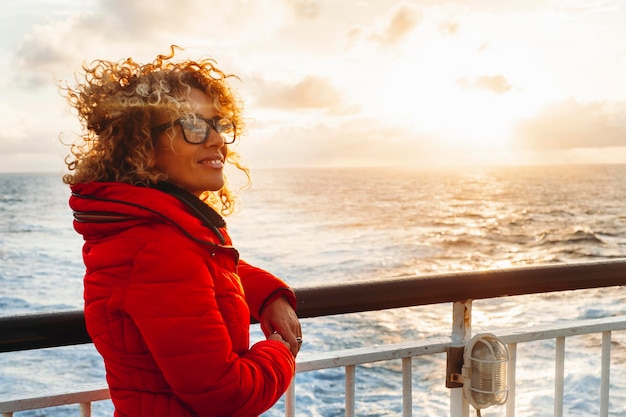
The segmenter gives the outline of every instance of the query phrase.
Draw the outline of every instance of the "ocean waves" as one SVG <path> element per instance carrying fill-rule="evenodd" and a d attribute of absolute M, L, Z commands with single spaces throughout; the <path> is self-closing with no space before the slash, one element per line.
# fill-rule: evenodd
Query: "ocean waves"
<path fill-rule="evenodd" d="M 623 203 L 626 192 L 626 166 L 500 168 L 461 172 L 434 172 L 388 169 L 296 169 L 253 172 L 254 187 L 241 195 L 241 211 L 227 219 L 231 236 L 243 259 L 274 272 L 294 287 L 422 274 L 626 257 L 626 224 Z M 0 175 L 0 315 L 82 307 L 82 278 L 81 239 L 72 229 L 71 214 L 67 205 L 68 189 L 56 175 Z M 334 350 L 449 334 L 450 328 L 450 307 L 437 305 L 305 320 L 303 352 Z M 541 325 L 547 321 L 583 319 L 626 314 L 626 289 L 600 289 L 475 301 L 474 331 Z M 104 381 L 104 370 L 95 350 L 87 346 L 0 355 L 0 392 L 58 385 L 62 379 L 83 382 Z M 550 369 L 553 365 L 553 347 L 547 342 L 528 349 L 520 347 L 518 355 L 528 369 L 520 370 L 517 416 L 549 416 L 552 412 Z M 369 365 L 358 371 L 357 414 L 375 417 L 397 415 L 401 383 L 397 363 Z M 298 415 L 325 416 L 343 415 L 343 369 L 298 375 Z M 438 370 L 445 365 L 445 356 L 417 360 L 414 381 L 414 415 L 447 415 L 447 391 Z M 573 388 L 585 394 L 568 405 L 567 416 L 588 416 L 586 406 L 598 392 L 592 370 L 583 370 L 580 376 L 567 375 Z M 595 357 L 595 339 L 573 339 L 568 355 L 578 366 Z M 626 398 L 626 369 L 616 371 L 612 399 Z M 619 363 L 626 361 L 625 341 L 616 338 L 613 344 Z M 112 415 L 109 403 L 94 405 L 94 417 Z M 285 415 L 281 403 L 267 417 Z M 257 326 L 253 328 L 253 341 L 263 337 Z M 50 411 L 50 417 L 65 416 L 65 411 Z"/>

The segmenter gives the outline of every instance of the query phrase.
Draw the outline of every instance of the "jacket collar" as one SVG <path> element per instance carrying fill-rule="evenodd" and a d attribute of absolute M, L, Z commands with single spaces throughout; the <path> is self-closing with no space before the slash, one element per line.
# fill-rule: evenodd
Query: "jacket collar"
<path fill-rule="evenodd" d="M 161 181 L 152 187 L 175 197 L 186 205 L 191 211 L 193 215 L 199 219 L 202 223 L 213 231 L 220 240 L 223 245 L 226 241 L 219 229 L 227 226 L 224 220 L 217 212 L 194 195 L 183 189 L 171 183 Z"/>

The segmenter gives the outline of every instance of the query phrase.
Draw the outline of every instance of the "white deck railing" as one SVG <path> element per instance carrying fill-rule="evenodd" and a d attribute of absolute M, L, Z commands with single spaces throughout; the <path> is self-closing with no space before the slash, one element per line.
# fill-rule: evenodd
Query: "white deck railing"
<path fill-rule="evenodd" d="M 452 347 L 462 346 L 471 338 L 471 320 L 472 300 L 453 301 L 453 325 L 450 337 L 438 337 L 386 345 L 381 345 L 321 353 L 303 354 L 298 358 L 296 373 L 312 372 L 333 368 L 345 368 L 345 416 L 350 417 L 355 416 L 356 396 L 355 374 L 357 366 L 370 363 L 397 360 L 402 360 L 402 416 L 412 416 L 412 359 L 429 355 L 445 354 Z M 580 321 L 562 322 L 538 327 L 493 331 L 507 346 L 509 351 L 508 380 L 509 397 L 505 405 L 507 417 L 515 417 L 516 401 L 516 372 L 525 364 L 517 362 L 517 348 L 519 344 L 542 340 L 554 340 L 556 346 L 554 364 L 554 417 L 563 417 L 563 400 L 566 338 L 589 334 L 600 334 L 602 342 L 598 349 L 601 355 L 601 365 L 598 371 L 600 381 L 599 404 L 599 417 L 609 416 L 611 345 L 613 332 L 626 330 L 626 316 L 619 316 Z M 51 391 L 34 393 L 20 392 L 9 398 L 0 398 L 0 413 L 2 417 L 12 417 L 15 412 L 77 403 L 76 416 L 91 417 L 91 402 L 109 399 L 109 393 L 104 382 L 95 386 L 83 386 L 58 392 Z M 626 272 L 626 261 L 586 265 L 585 272 L 595 271 L 595 281 L 600 285 L 580 285 L 579 288 L 589 288 L 626 283 L 625 278 L 615 278 L 615 273 L 622 269 Z M 463 398 L 462 388 L 450 388 L 450 417 L 469 417 L 469 403 Z M 292 417 L 297 415 L 298 406 L 296 399 L 297 383 L 293 383 L 285 395 L 285 416 Z M 451 369 L 441 369 L 442 383 Z M 368 311 L 353 305 L 349 311 Z M 556 266 L 551 266 L 551 272 L 557 276 Z M 323 314 L 310 312 L 310 317 Z M 483 272 L 480 280 L 485 281 Z M 7 344 L 18 342 L 8 340 Z"/>
<path fill-rule="evenodd" d="M 596 333 L 602 335 L 602 345 L 597 347 L 601 355 L 601 367 L 598 371 L 598 376 L 601 380 L 600 395 L 600 417 L 608 416 L 611 340 L 612 331 L 626 331 L 626 316 L 579 321 L 492 332 L 507 345 L 509 351 L 508 378 L 509 399 L 506 404 L 506 417 L 515 416 L 515 377 L 518 364 L 516 354 L 518 344 L 542 340 L 554 339 L 556 343 L 555 366 L 554 417 L 563 417 L 563 391 L 564 377 L 565 339 L 569 337 Z M 402 359 L 402 387 L 403 417 L 412 416 L 411 359 L 415 357 L 445 353 L 449 347 L 455 345 L 451 338 L 432 338 L 421 341 L 407 342 L 390 345 L 343 350 L 308 356 L 299 361 L 296 372 L 307 372 L 344 366 L 346 376 L 345 389 L 346 395 L 345 402 L 346 416 L 354 416 L 355 404 L 355 384 L 354 374 L 356 366 L 374 362 Z M 456 404 L 461 398 L 461 388 L 455 388 L 451 390 L 450 416 L 468 416 L 469 405 L 461 399 L 461 405 Z M 297 386 L 292 386 L 287 394 L 287 416 L 295 416 L 297 407 L 294 396 Z M 442 385 L 445 381 L 445 369 L 441 369 Z"/>
<path fill-rule="evenodd" d="M 600 393 L 599 416 L 608 417 L 611 343 L 612 332 L 626 330 L 626 316 L 570 322 L 525 329 L 524 328 L 494 332 L 508 347 L 509 352 L 508 375 L 509 398 L 506 404 L 506 417 L 515 417 L 515 378 L 517 365 L 516 354 L 518 344 L 541 340 L 554 339 L 556 343 L 555 366 L 554 417 L 563 417 L 563 398 L 565 343 L 567 337 L 596 333 L 602 335 L 602 344 L 598 348 L 601 353 L 601 367 L 598 371 L 598 376 L 601 380 Z M 422 356 L 445 353 L 449 347 L 455 344 L 451 338 L 432 338 L 420 341 L 409 341 L 396 344 L 367 347 L 307 355 L 298 360 L 297 373 L 312 372 L 320 370 L 341 367 L 345 368 L 345 416 L 350 417 L 355 415 L 355 370 L 358 365 L 391 360 L 402 360 L 402 417 L 412 416 L 412 358 Z M 87 417 L 91 416 L 91 403 L 111 398 L 105 384 L 76 387 L 74 391 L 30 393 L 19 393 L 13 398 L 0 399 L 0 411 L 3 417 L 12 417 L 14 412 L 71 404 L 78 404 L 76 416 Z M 469 406 L 461 398 L 461 405 L 457 404 L 460 398 L 453 398 L 460 395 L 460 388 L 455 388 L 451 390 L 450 416 L 468 416 Z M 298 388 L 294 382 L 286 394 L 286 416 L 296 416 L 297 405 L 295 399 L 295 393 Z M 443 384 L 446 369 L 441 369 Z"/>

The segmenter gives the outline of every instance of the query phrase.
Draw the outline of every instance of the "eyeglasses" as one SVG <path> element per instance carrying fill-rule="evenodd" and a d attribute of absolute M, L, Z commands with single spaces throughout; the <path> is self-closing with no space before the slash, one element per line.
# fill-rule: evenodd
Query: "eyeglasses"
<path fill-rule="evenodd" d="M 222 136 L 225 144 L 231 144 L 235 142 L 236 138 L 236 129 L 234 123 L 230 120 L 225 118 L 217 117 L 210 119 L 195 115 L 194 117 L 182 117 L 172 122 L 168 122 L 151 129 L 154 135 L 158 134 L 175 125 L 179 125 L 182 130 L 184 140 L 191 144 L 204 144 L 208 139 L 212 129 Z"/>

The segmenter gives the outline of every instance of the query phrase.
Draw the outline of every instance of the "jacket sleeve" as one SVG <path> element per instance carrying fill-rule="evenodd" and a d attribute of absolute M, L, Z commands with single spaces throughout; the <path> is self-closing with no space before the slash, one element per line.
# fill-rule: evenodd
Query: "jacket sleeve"
<path fill-rule="evenodd" d="M 216 295 L 216 283 L 205 263 L 201 248 L 170 239 L 167 243 L 153 242 L 135 256 L 131 282 L 127 288 L 124 306 L 138 328 L 146 344 L 163 375 L 175 394 L 191 407 L 200 416 L 247 416 L 258 415 L 270 408 L 286 390 L 294 374 L 295 362 L 290 352 L 282 343 L 271 340 L 260 341 L 242 354 L 237 354 L 233 348 L 233 343 Z M 237 274 L 224 272 L 224 276 L 220 276 L 220 292 L 224 287 L 223 279 L 238 293 L 242 293 Z M 235 306 L 222 304 L 221 308 L 235 308 Z M 239 326 L 249 326 L 249 322 L 240 322 Z"/>
<path fill-rule="evenodd" d="M 257 267 L 253 266 L 242 260 L 239 260 L 238 272 L 246 295 L 246 300 L 251 312 L 252 317 L 258 320 L 263 309 L 267 303 L 279 296 L 282 295 L 288 300 L 294 310 L 296 310 L 296 296 L 292 289 L 284 282 L 269 272 Z"/>

